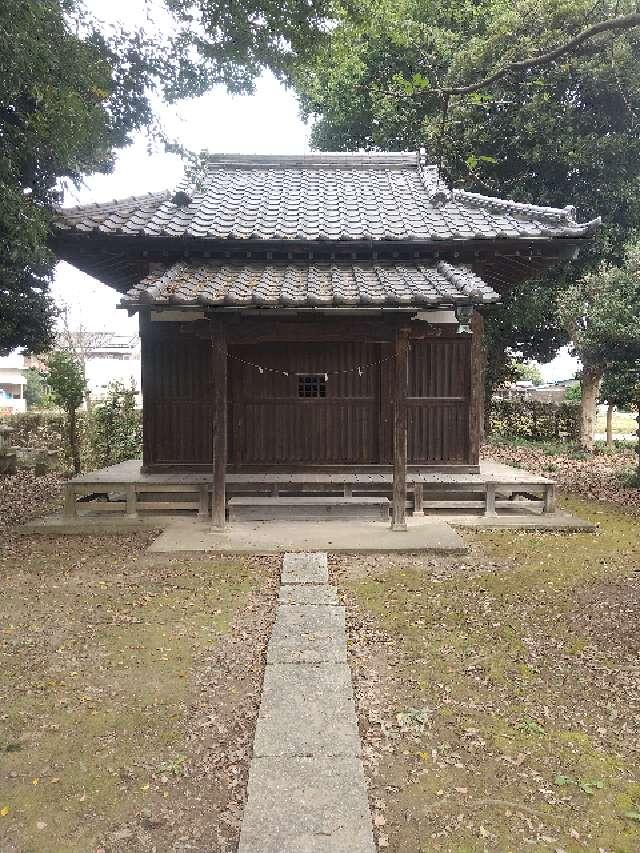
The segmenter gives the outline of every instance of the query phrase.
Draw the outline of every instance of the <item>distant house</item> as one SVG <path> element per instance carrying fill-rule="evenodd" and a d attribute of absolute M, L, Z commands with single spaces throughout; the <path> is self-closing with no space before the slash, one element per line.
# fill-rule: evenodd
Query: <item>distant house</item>
<path fill-rule="evenodd" d="M 138 335 L 101 334 L 94 335 L 93 340 L 86 349 L 85 370 L 88 387 L 92 399 L 96 401 L 104 397 L 110 384 L 117 381 L 128 388 L 133 386 L 139 396 L 141 384 L 140 341 Z"/>
<path fill-rule="evenodd" d="M 530 381 L 519 381 L 508 384 L 496 390 L 493 396 L 503 399 L 511 399 L 516 398 L 546 402 L 561 403 L 566 397 L 567 390 L 571 387 L 579 384 L 579 380 L 575 379 L 559 380 L 555 382 L 536 386 Z"/>
<path fill-rule="evenodd" d="M 26 385 L 26 362 L 25 357 L 13 352 L 10 356 L 0 357 L 0 414 L 12 414 L 26 411 L 25 389 Z"/>

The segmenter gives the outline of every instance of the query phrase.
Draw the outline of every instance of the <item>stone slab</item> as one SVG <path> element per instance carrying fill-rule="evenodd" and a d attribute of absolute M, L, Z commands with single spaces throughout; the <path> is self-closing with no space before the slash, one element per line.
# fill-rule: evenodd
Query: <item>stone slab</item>
<path fill-rule="evenodd" d="M 278 615 L 272 631 L 267 653 L 267 664 L 276 663 L 346 663 L 345 621 L 344 606 L 332 606 L 320 607 L 312 605 L 281 606 L 278 609 Z"/>
<path fill-rule="evenodd" d="M 353 757 L 316 758 L 294 757 L 255 757 L 252 763 L 238 853 L 375 853 L 370 815 L 361 760 Z"/>
<path fill-rule="evenodd" d="M 519 514 L 515 512 L 508 514 L 504 513 L 494 517 L 484 516 L 461 515 L 457 516 L 451 515 L 442 516 L 452 527 L 476 530 L 494 530 L 515 529 L 522 530 L 591 533 L 597 531 L 597 526 L 570 513 L 560 511 L 555 513 Z"/>
<path fill-rule="evenodd" d="M 222 531 L 213 529 L 210 522 L 189 518 L 165 518 L 166 530 L 148 549 L 154 553 L 205 552 L 231 554 L 270 554 L 297 551 L 322 551 L 332 553 L 408 553 L 465 555 L 468 549 L 462 537 L 446 522 L 430 518 L 408 519 L 408 530 L 404 532 L 392 532 L 388 522 L 336 521 L 308 522 L 277 521 L 267 522 L 241 522 L 229 524 Z"/>
<path fill-rule="evenodd" d="M 100 517 L 92 517 L 80 515 L 75 519 L 68 519 L 60 514 L 57 514 L 33 520 L 12 529 L 13 533 L 28 535 L 38 534 L 48 536 L 66 535 L 89 536 L 128 535 L 136 531 L 160 531 L 166 528 L 171 519 L 166 516 L 146 515 L 142 517 L 128 517 L 123 515 Z"/>
<path fill-rule="evenodd" d="M 285 605 L 339 605 L 336 588 L 327 584 L 281 584 L 279 592 L 279 603 Z"/>
<path fill-rule="evenodd" d="M 281 584 L 305 584 L 310 583 L 319 584 L 328 583 L 328 561 L 326 553 L 285 553 L 282 564 L 281 575 Z"/>
<path fill-rule="evenodd" d="M 265 671 L 260 713 L 254 743 L 253 755 L 261 757 L 285 755 L 296 756 L 360 756 L 360 740 L 356 719 L 350 670 L 346 664 L 269 664 Z"/>

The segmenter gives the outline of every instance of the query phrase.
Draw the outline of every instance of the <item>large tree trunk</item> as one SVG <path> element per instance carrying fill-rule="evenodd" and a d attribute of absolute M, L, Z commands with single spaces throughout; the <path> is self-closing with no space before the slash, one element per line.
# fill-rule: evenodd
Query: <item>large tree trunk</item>
<path fill-rule="evenodd" d="M 587 450 L 593 450 L 593 445 L 595 428 L 597 403 L 604 372 L 602 368 L 591 366 L 585 366 L 583 372 L 581 383 L 582 390 L 581 411 L 581 446 Z"/>
<path fill-rule="evenodd" d="M 606 440 L 607 448 L 612 449 L 613 445 L 613 432 L 612 428 L 614 407 L 610 402 L 607 407 L 606 420 Z"/>

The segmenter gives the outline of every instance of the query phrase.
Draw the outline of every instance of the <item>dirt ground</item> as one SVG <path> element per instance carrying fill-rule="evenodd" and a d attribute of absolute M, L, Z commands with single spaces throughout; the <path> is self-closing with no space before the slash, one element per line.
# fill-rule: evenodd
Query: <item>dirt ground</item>
<path fill-rule="evenodd" d="M 236 848 L 261 687 L 265 649 L 275 609 L 277 560 L 152 559 L 145 555 L 148 535 L 114 538 L 69 538 L 19 537 L 5 541 L 0 557 L 0 846 L 1 853 L 109 853 L 117 851 L 230 851 Z"/>
<path fill-rule="evenodd" d="M 463 559 L 375 556 L 332 559 L 332 572 L 348 611 L 349 650 L 378 848 L 405 853 L 424 851 L 544 851 L 634 853 L 640 844 L 640 522 L 606 505 L 572 501 L 568 508 L 600 524 L 597 535 L 507 532 L 471 535 L 472 553 Z"/>

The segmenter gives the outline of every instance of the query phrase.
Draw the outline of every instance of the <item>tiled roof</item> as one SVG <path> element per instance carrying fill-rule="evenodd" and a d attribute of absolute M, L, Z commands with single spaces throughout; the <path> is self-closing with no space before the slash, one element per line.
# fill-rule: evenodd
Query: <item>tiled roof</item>
<path fill-rule="evenodd" d="M 273 156 L 211 155 L 206 171 L 191 183 L 185 182 L 176 193 L 156 193 L 107 203 L 61 209 L 57 224 L 58 231 L 216 240 L 432 241 L 513 238 L 586 237 L 598 228 L 598 220 L 583 224 L 576 223 L 574 208 L 551 208 L 513 202 L 446 188 L 435 167 L 424 165 L 416 154 L 339 153 L 298 156 Z"/>
<path fill-rule="evenodd" d="M 181 261 L 166 269 L 153 272 L 127 293 L 120 304 L 127 307 L 144 304 L 171 306 L 220 306 L 309 307 L 388 306 L 411 307 L 453 306 L 459 304 L 484 304 L 497 301 L 499 297 L 479 276 L 466 266 L 454 265 L 441 261 L 434 266 L 387 264 L 274 263 L 270 262 L 238 263 L 209 262 L 202 264 Z"/>

